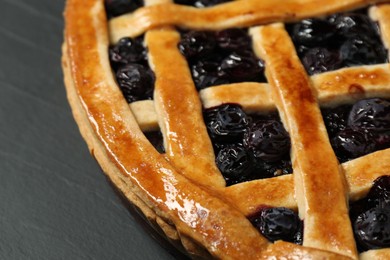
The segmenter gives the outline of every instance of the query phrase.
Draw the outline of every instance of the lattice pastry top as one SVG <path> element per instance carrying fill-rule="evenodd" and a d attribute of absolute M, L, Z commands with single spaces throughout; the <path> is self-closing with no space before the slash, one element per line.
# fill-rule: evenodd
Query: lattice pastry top
<path fill-rule="evenodd" d="M 264 258 L 325 259 L 390 258 L 390 181 L 386 176 L 372 184 L 379 177 L 390 174 L 390 110 L 390 69 L 386 50 L 390 45 L 390 4 L 364 0 L 292 0 L 276 1 L 238 0 L 205 8 L 182 5 L 165 0 L 148 0 L 136 10 L 107 19 L 106 9 L 116 4 L 137 1 L 68 0 L 65 13 L 65 41 L 63 51 L 63 65 L 68 96 L 76 120 L 92 154 L 119 190 L 150 219 L 158 224 L 170 239 L 180 240 L 188 252 L 197 256 L 230 259 L 260 259 Z M 360 10 L 348 16 L 328 15 L 369 7 L 370 28 L 380 28 L 380 33 L 359 35 L 355 30 L 353 39 L 348 38 L 355 25 L 368 26 Z M 150 131 L 162 131 L 164 152 L 159 152 L 151 145 Z M 376 204 L 350 217 L 349 209 L 355 207 L 352 202 L 366 197 L 363 201 Z M 375 62 L 352 64 L 354 59 L 361 56 L 380 60 Z M 363 42 L 383 42 L 383 47 L 365 46 Z M 355 230 L 368 222 L 374 227 Z M 323 31 L 319 32 L 313 27 L 317 22 Z M 348 107 L 348 113 L 340 109 L 340 104 Z M 243 30 L 227 28 L 249 28 L 245 36 Z M 142 98 L 132 98 L 138 90 Z M 141 89 L 147 84 L 152 85 L 152 89 Z M 223 53 L 223 58 L 216 57 L 215 52 Z M 260 169 L 266 174 L 258 178 Z M 344 42 L 340 44 L 337 37 L 342 37 Z"/>

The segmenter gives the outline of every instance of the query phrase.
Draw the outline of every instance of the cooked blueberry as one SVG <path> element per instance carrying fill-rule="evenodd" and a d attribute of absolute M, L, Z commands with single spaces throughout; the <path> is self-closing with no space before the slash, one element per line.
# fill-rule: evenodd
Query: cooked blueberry
<path fill-rule="evenodd" d="M 229 180 L 236 180 L 244 177 L 250 174 L 253 168 L 253 164 L 252 159 L 243 146 L 239 145 L 230 145 L 220 150 L 216 158 L 216 163 L 219 169 L 225 178 Z"/>
<path fill-rule="evenodd" d="M 137 9 L 143 5 L 142 1 L 138 0 L 105 0 L 105 6 L 108 17 L 114 17 L 119 16 L 126 13 L 129 13 Z"/>
<path fill-rule="evenodd" d="M 329 19 L 336 27 L 339 35 L 341 35 L 344 37 L 354 37 L 354 35 L 372 35 L 377 36 L 379 30 L 377 26 L 370 20 L 368 16 L 364 14 L 354 13 L 348 13 L 344 14 L 339 14 L 334 16 Z"/>
<path fill-rule="evenodd" d="M 207 87 L 212 86 L 220 85 L 229 83 L 230 82 L 226 79 L 221 78 L 218 76 L 218 72 L 219 62 L 214 60 L 200 60 L 194 64 L 191 68 L 193 79 L 197 89 L 200 90 Z"/>
<path fill-rule="evenodd" d="M 390 200 L 390 175 L 385 175 L 387 176 L 382 176 L 378 178 L 374 181 L 373 185 L 366 197 L 350 204 L 350 216 L 352 222 L 356 221 L 357 217 L 367 211 L 371 209 L 385 204 L 389 204 Z"/>
<path fill-rule="evenodd" d="M 390 131 L 390 103 L 389 101 L 377 98 L 373 98 L 371 99 L 367 99 L 361 100 L 354 104 L 350 112 L 348 119 L 348 125 L 352 127 L 356 127 L 376 131 Z"/>
<path fill-rule="evenodd" d="M 368 203 L 369 201 L 371 205 L 379 206 L 381 204 L 389 204 L 390 202 L 390 175 L 386 176 L 382 176 L 375 180 L 375 181 L 367 196 L 368 200 Z"/>
<path fill-rule="evenodd" d="M 308 73 L 311 75 L 328 71 L 335 70 L 341 68 L 342 64 L 342 60 L 338 51 L 336 50 L 330 50 L 326 48 L 321 47 L 317 47 L 308 50 L 302 57 L 302 62 Z"/>
<path fill-rule="evenodd" d="M 161 132 L 159 131 L 151 131 L 153 132 L 148 132 L 144 133 L 146 137 L 149 141 L 155 148 L 159 153 L 165 153 L 165 149 L 163 143 L 163 137 Z"/>
<path fill-rule="evenodd" d="M 182 34 L 182 37 L 178 47 L 182 54 L 186 57 L 191 69 L 193 79 L 198 90 L 211 86 L 248 81 L 261 82 L 265 82 L 264 69 L 264 61 L 256 57 L 252 50 L 251 39 L 246 30 L 235 28 L 218 31 L 214 33 L 209 31 L 190 31 Z"/>
<path fill-rule="evenodd" d="M 224 175 L 227 186 L 233 185 L 237 183 L 259 179 L 269 178 L 292 173 L 292 166 L 288 151 L 286 152 L 281 152 L 286 142 L 284 134 L 288 135 L 283 128 L 277 113 L 272 112 L 266 115 L 261 114 L 246 115 L 239 105 L 233 104 L 227 104 L 212 108 L 204 110 L 204 118 L 208 131 L 209 135 L 212 140 L 218 166 Z M 253 143 L 258 136 L 253 133 L 254 139 L 248 135 L 249 128 L 253 128 L 253 132 L 257 131 L 260 123 L 264 131 L 270 131 L 270 133 L 262 133 L 264 139 L 262 144 L 256 143 L 260 147 L 265 149 L 264 151 L 252 150 Z M 290 147 L 290 142 L 288 138 L 286 146 Z M 236 171 L 227 171 L 232 168 Z M 252 123 L 254 118 L 257 123 Z M 277 154 L 277 149 L 282 155 Z M 250 146 L 248 141 L 250 138 Z M 266 130 L 267 127 L 271 128 Z M 270 139 L 273 139 L 273 143 Z"/>
<path fill-rule="evenodd" d="M 342 162 L 362 156 L 370 153 L 375 151 L 375 144 L 373 140 L 373 136 L 369 133 L 365 132 L 364 130 L 347 128 L 334 135 L 336 136 L 332 140 L 332 145 L 335 152 L 338 157 Z"/>
<path fill-rule="evenodd" d="M 386 236 L 386 231 L 389 235 L 389 223 L 385 224 L 384 219 L 390 217 L 389 213 L 390 209 L 390 176 L 381 176 L 375 180 L 372 187 L 366 197 L 350 204 L 350 215 L 353 226 L 358 248 L 360 252 L 370 249 L 388 247 L 388 245 L 382 243 Z M 387 226 L 387 230 L 382 227 Z"/>
<path fill-rule="evenodd" d="M 357 37 L 347 39 L 341 46 L 340 49 L 341 56 L 346 67 L 347 66 L 351 66 L 364 65 L 384 63 L 387 61 L 387 55 L 386 51 L 383 46 L 382 46 L 377 42 L 367 37 L 363 36 L 355 36 Z"/>
<path fill-rule="evenodd" d="M 322 112 L 324 120 L 329 136 L 332 137 L 339 132 L 345 129 L 347 126 L 348 115 L 351 108 L 351 106 L 349 105 L 343 105 L 333 108 L 331 108 L 323 109 Z"/>
<path fill-rule="evenodd" d="M 134 38 L 124 37 L 115 45 L 109 48 L 109 56 L 112 66 L 116 68 L 121 65 L 132 63 L 140 63 L 144 62 L 146 58 L 145 49 L 142 44 L 143 39 L 139 38 L 133 39 Z"/>
<path fill-rule="evenodd" d="M 179 49 L 184 56 L 188 59 L 191 59 L 204 57 L 212 53 L 216 46 L 216 42 L 215 37 L 211 32 L 201 31 L 191 31 L 184 34 L 181 39 L 179 43 Z"/>
<path fill-rule="evenodd" d="M 311 49 L 311 48 L 304 45 L 297 45 L 296 48 L 297 53 L 300 58 L 302 59 L 302 58 L 307 51 Z"/>
<path fill-rule="evenodd" d="M 263 77 L 263 72 L 264 72 L 263 68 L 259 65 L 259 61 L 252 56 L 242 55 L 243 54 L 232 53 L 221 62 L 219 69 L 218 74 L 221 78 L 229 80 L 231 82 L 254 81 L 261 81 Z"/>
<path fill-rule="evenodd" d="M 292 242 L 296 244 L 301 245 L 303 244 L 303 221 L 301 221 L 300 225 L 298 229 L 298 230 L 294 236 L 294 240 Z"/>
<path fill-rule="evenodd" d="M 154 78 L 153 73 L 148 69 L 142 65 L 136 64 L 128 64 L 118 69 L 116 76 L 119 85 L 126 100 L 130 103 L 138 100 L 151 99 L 153 94 Z"/>
<path fill-rule="evenodd" d="M 262 160 L 266 162 L 274 162 L 279 160 L 285 156 L 290 150 L 290 140 L 289 135 L 283 126 L 279 121 L 271 120 L 265 121 L 258 121 L 253 124 L 249 129 L 245 135 L 245 143 L 248 148 L 253 154 L 257 158 Z"/>
<path fill-rule="evenodd" d="M 387 51 L 380 40 L 379 33 L 379 27 L 371 21 L 367 14 L 367 8 L 363 11 L 343 14 L 337 14 L 321 19 L 306 19 L 300 22 L 286 27 L 292 38 L 296 47 L 297 52 L 309 74 L 313 74 L 338 69 L 342 67 L 387 63 Z"/>
<path fill-rule="evenodd" d="M 281 121 L 279 115 L 279 113 L 275 111 L 269 112 L 265 114 L 251 114 L 252 122 L 263 121 L 273 120 L 277 121 Z"/>
<path fill-rule="evenodd" d="M 390 148 L 390 132 L 388 131 L 386 132 L 376 132 L 375 131 L 374 136 L 376 147 L 377 150 L 381 150 L 383 149 Z"/>
<path fill-rule="evenodd" d="M 217 42 L 219 47 L 222 49 L 230 51 L 234 51 L 238 52 L 251 47 L 251 40 L 246 30 L 242 29 L 234 28 L 230 29 L 228 29 L 217 32 L 216 35 Z"/>
<path fill-rule="evenodd" d="M 368 203 L 368 202 L 367 198 L 364 198 L 357 201 L 350 203 L 349 208 L 349 213 L 352 224 L 356 221 L 357 217 L 366 211 L 376 206 L 371 204 L 373 203 Z"/>
<path fill-rule="evenodd" d="M 249 217 L 249 219 L 252 223 L 260 232 L 263 235 L 272 242 L 279 240 L 282 240 L 290 242 L 296 242 L 301 243 L 303 230 L 302 232 L 303 225 L 297 214 L 293 211 L 287 208 L 281 207 L 276 208 L 263 208 L 257 213 Z"/>
<path fill-rule="evenodd" d="M 323 45 L 333 37 L 335 33 L 335 26 L 325 20 L 319 19 L 306 19 L 294 25 L 292 30 L 293 38 L 296 43 L 308 46 L 314 46 Z"/>
<path fill-rule="evenodd" d="M 255 160 L 255 166 L 256 170 L 253 173 L 253 178 L 256 179 L 270 178 L 279 176 L 289 174 L 293 172 L 291 162 L 290 156 L 288 154 L 279 160 L 274 162 L 266 162 L 260 159 Z"/>
<path fill-rule="evenodd" d="M 215 108 L 207 109 L 205 112 L 204 116 L 209 134 L 212 139 L 217 142 L 226 142 L 230 143 L 238 140 L 242 140 L 242 138 L 249 124 L 249 119 L 245 113 L 239 105 L 227 104 Z"/>
<path fill-rule="evenodd" d="M 354 223 L 354 231 L 357 242 L 360 247 L 366 250 L 390 247 L 390 204 L 385 204 L 370 209 L 366 211 L 359 215 Z"/>

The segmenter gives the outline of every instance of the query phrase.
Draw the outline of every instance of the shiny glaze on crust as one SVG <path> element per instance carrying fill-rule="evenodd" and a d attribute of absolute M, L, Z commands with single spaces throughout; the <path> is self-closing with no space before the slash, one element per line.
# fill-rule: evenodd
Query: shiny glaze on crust
<path fill-rule="evenodd" d="M 319 108 L 308 77 L 297 55 L 293 44 L 282 24 L 272 25 L 252 28 L 250 32 L 254 38 L 254 47 L 257 54 L 266 61 L 266 76 L 270 83 L 273 97 L 291 138 L 293 167 L 295 180 L 295 188 L 300 216 L 305 219 L 303 245 L 337 253 L 354 258 L 358 258 L 350 221 L 348 215 L 345 181 L 329 141 Z"/>
<path fill-rule="evenodd" d="M 281 177 L 272 180 L 275 188 L 280 184 L 287 188 L 276 194 L 267 195 L 257 202 L 253 197 L 261 192 L 252 194 L 241 190 L 248 183 L 248 187 L 255 187 L 260 190 L 265 187 L 272 190 L 272 186 L 267 187 L 265 182 L 252 182 L 226 188 L 217 188 L 213 191 L 206 188 L 198 188 L 190 181 L 180 175 L 177 170 L 152 148 L 141 132 L 117 88 L 110 72 L 107 55 L 107 35 L 105 19 L 102 14 L 102 1 L 83 0 L 83 1 L 69 0 L 66 13 L 66 40 L 69 50 L 65 55 L 70 64 L 73 81 L 81 101 L 98 138 L 102 141 L 108 158 L 117 165 L 117 171 L 121 171 L 121 177 L 126 179 L 134 192 L 154 211 L 161 217 L 174 224 L 180 233 L 203 245 L 217 258 L 239 258 L 268 259 L 272 258 L 327 259 L 343 259 L 344 257 L 337 254 L 283 242 L 269 244 L 250 227 L 242 214 L 254 210 L 250 203 L 260 203 L 268 200 L 270 205 L 280 203 L 295 207 L 293 193 L 284 194 L 294 189 L 292 178 L 286 179 L 286 183 L 279 183 Z M 372 163 L 367 174 L 366 169 L 367 164 L 366 156 L 349 162 L 363 167 L 369 181 L 376 174 L 381 175 L 390 166 L 385 164 L 378 168 Z M 361 176 L 359 172 L 349 179 L 348 168 L 345 173 L 353 188 L 361 183 L 353 181 Z M 376 156 L 388 156 L 389 150 L 376 152 Z M 243 204 L 236 204 L 240 195 L 245 196 Z M 220 197 L 233 205 L 227 205 Z M 225 219 L 220 219 L 222 215 Z"/>
<path fill-rule="evenodd" d="M 125 36 L 130 36 L 132 37 L 140 35 L 146 31 L 155 28 L 168 25 L 178 25 L 185 28 L 218 30 L 235 27 L 245 27 L 258 24 L 264 24 L 279 21 L 296 21 L 307 17 L 323 15 L 339 12 L 350 9 L 357 8 L 380 2 L 388 2 L 388 0 L 320 0 L 284 0 L 283 4 L 275 5 L 275 0 L 262 0 L 259 6 L 259 0 L 249 0 L 241 1 L 237 0 L 232 2 L 227 3 L 208 8 L 201 9 L 187 6 L 177 5 L 170 3 L 150 6 L 138 9 L 134 13 L 128 14 L 112 19 L 109 23 L 111 41 L 116 42 L 121 38 Z"/>
<path fill-rule="evenodd" d="M 184 175 L 190 179 L 202 185 L 212 187 L 225 187 L 225 182 L 221 174 L 215 164 L 215 158 L 212 144 L 208 136 L 207 130 L 203 122 L 202 111 L 202 106 L 190 72 L 186 61 L 177 48 L 181 36 L 175 31 L 170 29 L 160 30 L 161 31 L 153 30 L 148 32 L 145 37 L 146 44 L 149 50 L 149 59 L 151 67 L 155 73 L 156 79 L 154 97 L 154 101 L 159 120 L 159 124 L 163 133 L 166 152 L 170 162 Z"/>
<path fill-rule="evenodd" d="M 286 175 L 275 178 L 252 181 L 231 186 L 221 191 L 226 197 L 235 202 L 238 209 L 246 215 L 250 215 L 254 213 L 259 205 L 265 204 L 271 206 L 286 207 L 297 210 L 298 206 L 294 194 L 294 175 Z M 390 158 L 390 149 L 386 149 L 346 162 L 341 165 L 342 171 L 345 175 L 349 186 L 349 199 L 353 201 L 360 199 L 367 195 L 373 183 L 378 177 L 389 174 L 390 164 L 390 160 L 384 160 L 381 158 Z"/>
<path fill-rule="evenodd" d="M 268 84 L 264 83 L 245 82 L 243 83 L 238 83 L 225 85 L 221 85 L 213 87 L 202 89 L 199 93 L 204 107 L 207 108 L 218 106 L 225 103 L 235 103 L 240 104 L 247 113 L 262 111 L 265 112 L 276 109 L 271 97 Z"/>
<path fill-rule="evenodd" d="M 379 97 L 386 98 L 390 97 L 390 64 L 380 64 L 378 65 L 371 65 L 356 67 L 344 68 L 339 70 L 318 74 L 310 77 L 313 90 L 321 106 L 333 106 L 342 103 L 350 103 L 362 98 L 373 97 Z M 275 110 L 275 105 L 269 90 L 269 84 L 265 83 L 240 83 L 236 84 L 222 85 L 204 89 L 199 92 L 203 103 L 206 108 L 218 105 L 224 103 L 240 103 L 246 112 Z"/>
<path fill-rule="evenodd" d="M 315 89 L 318 94 L 318 98 L 321 104 L 325 106 L 331 106 L 335 104 L 349 102 L 366 97 L 389 97 L 390 93 L 389 91 L 390 87 L 389 83 L 390 81 L 390 64 L 379 64 L 381 65 L 364 66 L 364 68 L 360 67 L 354 67 L 342 69 L 326 73 L 315 75 L 311 77 L 312 84 L 314 85 Z"/>
<path fill-rule="evenodd" d="M 103 10 L 103 1 L 85 0 L 81 3 L 75 0 L 70 0 L 67 4 L 65 16 L 67 21 L 66 30 L 66 41 L 73 80 L 82 104 L 88 115 L 93 129 L 107 151 L 107 155 L 114 162 L 124 175 L 134 186 L 141 199 L 159 215 L 170 219 L 179 231 L 205 246 L 210 253 L 217 257 L 241 258 L 243 257 L 260 258 L 260 254 L 268 243 L 252 226 L 245 216 L 204 190 L 196 186 L 178 173 L 151 145 L 144 137 L 114 81 L 108 62 L 107 51 L 108 44 L 105 18 Z"/>
<path fill-rule="evenodd" d="M 361 158 L 356 159 L 342 164 L 343 169 L 346 173 L 346 175 L 350 189 L 350 195 L 351 199 L 356 200 L 363 198 L 367 193 L 371 187 L 374 180 L 379 177 L 383 175 L 388 175 L 390 172 L 390 161 L 383 158 L 390 158 L 390 149 L 385 149 L 387 150 L 378 151 L 367 155 Z"/>
<path fill-rule="evenodd" d="M 143 132 L 155 131 L 159 130 L 157 115 L 155 111 L 154 104 L 155 103 L 151 100 L 141 100 L 143 101 L 138 101 L 130 103 L 129 105 L 131 110 L 134 115 L 137 122 L 139 126 Z"/>

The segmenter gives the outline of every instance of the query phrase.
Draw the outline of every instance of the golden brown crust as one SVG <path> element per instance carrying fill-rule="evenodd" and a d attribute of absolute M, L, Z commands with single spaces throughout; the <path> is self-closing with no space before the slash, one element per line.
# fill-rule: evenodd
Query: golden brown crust
<path fill-rule="evenodd" d="M 311 17 L 333 13 L 357 8 L 380 2 L 386 2 L 386 0 L 283 0 L 283 4 L 275 4 L 275 0 L 247 0 L 243 1 L 235 1 L 228 3 L 218 5 L 214 7 L 199 9 L 192 7 L 177 5 L 171 3 L 149 6 L 141 8 L 133 13 L 124 15 L 111 20 L 109 23 L 111 42 L 116 42 L 121 38 L 125 36 L 134 37 L 140 35 L 148 30 L 169 25 L 177 25 L 185 28 L 196 29 L 200 29 L 219 30 L 234 27 L 243 27 L 252 26 L 258 24 L 265 24 L 277 21 L 296 21 L 307 17 Z"/>
<path fill-rule="evenodd" d="M 91 153 L 108 176 L 110 180 L 126 199 L 139 209 L 153 227 L 159 226 L 170 242 L 175 245 L 180 249 L 180 245 L 176 242 L 181 241 L 175 227 L 168 223 L 160 217 L 147 205 L 137 196 L 132 187 L 122 176 L 120 171 L 111 160 L 107 157 L 106 152 L 100 141 L 94 132 L 88 120 L 88 118 L 79 100 L 71 75 L 66 54 L 62 57 L 62 66 L 64 74 L 64 78 L 68 100 L 71 106 L 73 115 L 80 129 L 80 132 L 85 140 Z M 209 254 L 189 239 L 186 239 L 185 244 L 183 241 L 183 246 L 190 255 L 203 258 L 208 258 Z M 63 50 L 64 55 L 67 52 L 65 44 L 64 43 Z"/>
<path fill-rule="evenodd" d="M 185 176 L 201 185 L 213 187 L 225 187 L 225 182 L 215 163 L 214 151 L 205 126 L 203 123 L 202 110 L 202 106 L 192 79 L 186 60 L 180 53 L 177 47 L 180 38 L 179 33 L 171 29 L 158 30 L 149 31 L 144 38 L 149 51 L 149 62 L 156 76 L 154 96 L 154 101 L 164 139 L 166 154 L 172 164 Z"/>
<path fill-rule="evenodd" d="M 141 101 L 133 102 L 130 104 L 130 108 L 139 126 L 143 132 L 147 132 L 160 130 L 159 129 L 158 120 L 154 105 L 154 102 L 150 100 L 143 100 Z"/>
<path fill-rule="evenodd" d="M 347 192 L 343 175 L 340 171 L 337 159 L 329 142 L 325 126 L 322 121 L 322 117 L 308 77 L 297 55 L 293 44 L 282 24 L 274 24 L 274 25 L 252 28 L 251 33 L 254 38 L 254 49 L 266 62 L 266 75 L 271 84 L 273 98 L 290 135 L 292 146 L 291 152 L 295 181 L 295 190 L 300 216 L 305 219 L 303 245 L 337 253 L 356 258 L 357 253 L 347 207 Z"/>
<path fill-rule="evenodd" d="M 294 195 L 294 183 L 292 174 L 268 179 L 264 179 L 247 182 L 242 183 L 225 188 L 222 192 L 226 197 L 232 200 L 239 210 L 248 216 L 258 211 L 259 208 L 264 205 L 278 207 L 286 207 L 292 209 L 297 209 L 297 204 Z"/>
<path fill-rule="evenodd" d="M 311 77 L 311 80 L 317 94 L 320 103 L 325 106 L 333 106 L 342 103 L 349 103 L 359 99 L 371 97 L 389 97 L 390 83 L 390 64 L 381 64 L 379 65 L 374 65 L 368 66 L 347 68 L 320 74 Z"/>
<path fill-rule="evenodd" d="M 362 96 L 361 87 L 350 88 L 359 79 L 365 96 L 375 95 L 386 96 L 390 86 L 389 65 L 379 65 L 345 69 L 312 77 L 307 76 L 294 53 L 292 45 L 281 25 L 266 26 L 252 29 L 255 47 L 267 63 L 267 74 L 270 84 L 244 83 L 215 87 L 201 91 L 200 96 L 206 107 L 232 101 L 242 103 L 246 111 L 267 111 L 277 106 L 292 137 L 294 175 L 244 183 L 225 188 L 223 179 L 215 166 L 212 148 L 202 121 L 201 106 L 185 61 L 176 48 L 179 37 L 173 29 L 166 27 L 148 31 L 146 41 L 150 54 L 150 64 L 157 75 L 155 101 L 143 101 L 128 105 L 117 87 L 108 61 L 107 50 L 109 42 L 102 0 L 68 0 L 65 14 L 66 26 L 63 65 L 68 96 L 75 117 L 92 153 L 100 163 L 105 173 L 129 200 L 142 210 L 147 217 L 159 225 L 171 240 L 180 240 L 188 252 L 203 257 L 213 257 L 227 259 L 268 259 L 272 258 L 299 259 L 356 259 L 357 255 L 347 212 L 346 202 L 349 191 L 353 200 L 366 194 L 375 178 L 387 173 L 390 166 L 386 161 L 375 165 L 373 158 L 390 155 L 389 149 L 359 158 L 339 166 L 329 144 L 318 107 L 317 99 L 329 105 L 341 95 L 344 101 Z M 125 31 L 131 36 L 160 25 L 175 24 L 201 29 L 203 21 L 217 21 L 210 28 L 223 28 L 232 24 L 243 25 L 267 21 L 296 19 L 360 6 L 379 1 L 348 0 L 330 1 L 314 11 L 306 12 L 301 6 L 318 5 L 318 1 L 310 0 L 295 1 L 290 0 L 270 11 L 271 0 L 267 0 L 255 13 L 241 19 L 236 16 L 244 10 L 255 10 L 254 1 L 227 4 L 203 10 L 169 4 L 162 1 L 147 1 L 147 5 L 162 4 L 143 8 L 133 14 L 113 19 L 109 26 L 114 34 L 118 32 L 117 21 L 128 22 L 137 31 Z M 246 218 L 262 205 L 298 208 L 305 221 L 304 247 L 284 242 L 270 243 L 255 230 Z M 160 156 L 141 132 L 157 129 L 157 120 L 163 132 L 168 153 Z M 371 14 L 382 24 L 386 22 L 388 5 L 382 5 Z M 387 250 L 363 253 L 363 256 L 387 255 Z M 193 12 L 204 13 L 193 19 L 184 16 Z M 189 135 L 185 128 L 196 129 L 196 136 Z M 227 12 L 209 18 L 217 10 Z M 275 47 L 269 41 L 284 43 Z M 159 15 L 171 15 L 159 21 Z M 384 39 L 390 28 L 384 27 Z M 289 69 L 293 77 L 284 77 Z M 180 118 L 181 114 L 191 115 L 187 118 Z M 316 127 L 307 127 L 309 121 Z M 182 9 L 182 14 L 172 13 Z M 199 143 L 189 150 L 199 138 Z M 180 87 L 181 96 L 176 95 Z M 198 163 L 198 172 L 194 167 Z M 232 92 L 228 95 L 221 92 Z M 295 189 L 297 201 L 293 193 Z"/>
<path fill-rule="evenodd" d="M 361 260 L 373 260 L 371 259 L 380 260 L 386 260 L 390 259 L 390 249 L 380 249 L 378 250 L 370 250 L 361 254 L 360 256 Z"/>
<path fill-rule="evenodd" d="M 379 151 L 351 161 L 344 163 L 342 166 L 346 174 L 350 189 L 350 197 L 353 201 L 364 197 L 372 186 L 373 181 L 381 176 L 386 175 L 390 175 L 390 161 L 383 158 L 390 158 L 390 148 L 385 150 Z"/>
<path fill-rule="evenodd" d="M 226 103 L 236 103 L 241 105 L 245 111 L 249 113 L 254 112 L 260 111 L 265 113 L 275 109 L 274 103 L 270 94 L 269 88 L 269 84 L 263 83 L 246 82 L 244 83 L 238 83 L 234 84 L 222 85 L 211 87 L 201 90 L 199 94 L 205 108 L 209 108 L 217 106 Z"/>
<path fill-rule="evenodd" d="M 388 4 L 382 4 L 372 7 L 370 10 L 370 15 L 373 20 L 377 21 L 380 27 L 382 41 L 387 49 L 390 49 L 390 5 Z M 390 59 L 390 53 L 388 53 L 389 57 Z"/>
<path fill-rule="evenodd" d="M 283 242 L 285 241 L 278 241 L 273 244 L 267 248 L 263 255 L 264 259 L 285 259 L 292 260 L 296 259 L 315 260 L 350 260 L 351 258 L 340 254 L 332 253 L 328 251 L 324 251 L 308 247 L 301 247 L 294 244 Z"/>
<path fill-rule="evenodd" d="M 104 30 L 105 19 L 102 12 L 103 2 L 85 1 L 80 6 L 79 1 L 68 1 L 65 16 L 67 21 L 66 36 L 67 51 L 65 55 L 69 58 L 72 81 L 94 132 L 99 139 L 106 151 L 104 157 L 108 157 L 119 171 L 122 179 L 126 180 L 126 184 L 137 194 L 143 202 L 160 216 L 171 220 L 179 232 L 202 244 L 206 249 L 216 257 L 240 258 L 244 256 L 258 258 L 268 242 L 254 229 L 244 215 L 204 190 L 196 186 L 180 175 L 176 171 L 147 141 L 138 127 L 135 120 L 130 111 L 119 90 L 114 86 L 106 51 L 109 42 L 104 40 L 107 34 Z M 112 178 L 112 169 L 106 169 L 108 176 Z M 128 150 L 133 151 L 129 157 Z"/>

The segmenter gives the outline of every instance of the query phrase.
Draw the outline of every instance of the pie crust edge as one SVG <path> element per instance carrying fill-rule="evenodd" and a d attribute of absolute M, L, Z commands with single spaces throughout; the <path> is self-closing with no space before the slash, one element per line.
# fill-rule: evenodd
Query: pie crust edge
<path fill-rule="evenodd" d="M 74 85 L 74 80 L 69 70 L 69 58 L 65 50 L 63 53 L 63 66 L 65 77 L 66 86 L 68 94 L 68 98 L 71 105 L 74 116 L 79 126 L 81 132 L 88 145 L 89 148 L 92 154 L 98 161 L 104 171 L 126 197 L 140 208 L 146 216 L 160 225 L 166 233 L 171 231 L 175 232 L 175 228 L 169 225 L 166 221 L 161 218 L 149 207 L 145 201 L 141 200 L 131 188 L 132 187 L 126 187 L 121 177 L 123 178 L 123 174 L 116 164 L 111 161 L 104 146 L 99 138 L 91 126 L 91 123 L 79 99 L 77 92 L 77 86 Z M 275 246 L 272 245 L 267 248 L 267 251 L 275 249 L 274 253 L 277 253 L 276 245 L 281 245 L 278 250 L 289 247 L 295 247 L 292 245 L 284 246 L 282 241 L 281 243 L 275 243 Z M 325 257 L 320 251 L 317 251 L 319 256 Z M 195 242 L 190 240 L 192 244 L 196 246 Z M 332 259 L 332 253 L 327 256 Z M 267 256 L 266 251 L 263 256 Z M 183 237 L 182 242 L 186 239 Z M 305 251 L 303 247 L 301 251 Z M 302 256 L 305 254 L 299 254 Z M 311 255 L 313 258 L 315 255 Z"/>
<path fill-rule="evenodd" d="M 211 258 L 210 254 L 202 247 L 188 237 L 179 234 L 173 224 L 170 224 L 165 220 L 159 216 L 141 199 L 137 195 L 123 179 L 123 175 L 115 164 L 108 157 L 105 149 L 91 126 L 85 111 L 83 108 L 78 96 L 76 90 L 71 74 L 67 55 L 66 44 L 63 44 L 62 49 L 62 66 L 68 102 L 70 104 L 73 116 L 79 128 L 80 133 L 85 141 L 92 156 L 95 158 L 110 182 L 114 185 L 119 193 L 133 205 L 141 211 L 144 217 L 157 233 L 161 235 L 164 234 L 173 245 L 180 251 L 185 254 L 189 255 L 193 258 Z"/>

